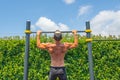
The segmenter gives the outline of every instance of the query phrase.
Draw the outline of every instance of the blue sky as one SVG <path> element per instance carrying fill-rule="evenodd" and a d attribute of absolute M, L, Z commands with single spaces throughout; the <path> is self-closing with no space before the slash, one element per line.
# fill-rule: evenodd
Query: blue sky
<path fill-rule="evenodd" d="M 32 31 L 36 31 L 40 29 L 46 31 L 54 30 L 58 29 L 63 30 L 74 30 L 72 29 L 81 30 L 85 30 L 85 22 L 89 20 L 91 23 L 91 28 L 93 32 L 93 34 L 98 34 L 107 35 L 111 34 L 116 35 L 120 35 L 119 31 L 120 27 L 120 0 L 0 0 L 0 37 L 7 36 L 20 35 L 24 35 L 24 33 L 26 25 L 26 20 L 30 20 L 31 22 L 31 29 Z"/>

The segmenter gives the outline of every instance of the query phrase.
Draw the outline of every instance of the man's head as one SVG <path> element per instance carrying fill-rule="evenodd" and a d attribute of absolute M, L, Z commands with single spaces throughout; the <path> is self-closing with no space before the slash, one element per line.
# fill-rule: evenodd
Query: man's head
<path fill-rule="evenodd" d="M 54 38 L 56 41 L 60 41 L 62 38 L 62 33 L 58 30 L 56 30 L 54 34 Z"/>

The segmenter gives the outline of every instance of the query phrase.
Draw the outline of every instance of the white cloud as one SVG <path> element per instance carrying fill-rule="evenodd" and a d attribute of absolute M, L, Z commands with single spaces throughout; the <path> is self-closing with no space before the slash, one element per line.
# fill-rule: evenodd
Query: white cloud
<path fill-rule="evenodd" d="M 67 4 L 71 4 L 75 2 L 75 0 L 65 0 L 63 1 Z"/>
<path fill-rule="evenodd" d="M 51 20 L 46 18 L 47 17 L 40 17 L 38 21 L 36 23 L 36 27 L 37 25 L 40 29 L 41 27 L 41 30 L 54 30 L 58 29 L 58 28 L 57 24 L 52 21 Z"/>
<path fill-rule="evenodd" d="M 62 30 L 62 31 L 69 30 L 69 27 L 67 25 L 60 23 L 57 24 L 53 21 L 52 20 L 45 17 L 40 17 L 38 21 L 37 21 L 35 25 L 38 26 L 36 27 L 44 31 L 49 31 Z"/>
<path fill-rule="evenodd" d="M 62 31 L 69 30 L 68 26 L 64 24 L 60 23 L 57 25 L 59 25 L 59 29 Z"/>
<path fill-rule="evenodd" d="M 110 35 L 117 35 L 115 36 L 120 35 L 119 31 L 120 27 L 120 10 L 118 11 L 112 11 L 108 10 L 110 11 L 104 11 L 98 12 L 100 13 L 96 15 L 91 21 L 91 27 L 93 31 L 92 33 L 95 34 L 99 35 L 97 34 L 99 34 L 107 36 Z"/>
<path fill-rule="evenodd" d="M 91 11 L 89 10 L 93 7 L 89 5 L 85 5 L 87 6 L 80 6 L 78 12 L 78 16 L 80 16 L 87 13 L 89 11 Z"/>

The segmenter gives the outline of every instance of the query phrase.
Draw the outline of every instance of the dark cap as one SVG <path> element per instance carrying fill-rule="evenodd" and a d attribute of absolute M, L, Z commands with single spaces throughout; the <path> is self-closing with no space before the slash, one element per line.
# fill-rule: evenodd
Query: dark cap
<path fill-rule="evenodd" d="M 56 30 L 54 34 L 54 38 L 56 41 L 60 41 L 62 38 L 62 33 L 58 30 Z"/>

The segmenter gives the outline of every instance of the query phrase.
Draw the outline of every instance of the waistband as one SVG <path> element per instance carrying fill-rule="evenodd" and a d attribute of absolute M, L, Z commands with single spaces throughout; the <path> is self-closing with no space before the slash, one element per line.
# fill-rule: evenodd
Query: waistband
<path fill-rule="evenodd" d="M 61 68 L 65 68 L 65 66 L 56 67 L 54 66 L 50 66 L 50 68 L 57 68 L 57 69 Z"/>

